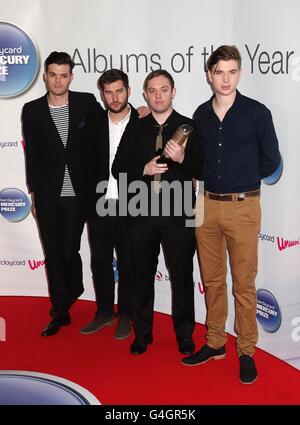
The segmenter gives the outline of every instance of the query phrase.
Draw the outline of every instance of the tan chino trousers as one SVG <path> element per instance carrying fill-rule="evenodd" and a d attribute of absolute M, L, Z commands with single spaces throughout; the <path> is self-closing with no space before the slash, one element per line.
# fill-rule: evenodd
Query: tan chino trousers
<path fill-rule="evenodd" d="M 226 344 L 226 336 L 225 329 L 228 311 L 226 275 L 226 252 L 228 252 L 233 284 L 233 292 L 235 307 L 235 320 L 234 325 L 237 336 L 237 351 L 239 356 L 243 354 L 253 355 L 258 338 L 258 334 L 256 318 L 256 297 L 255 278 L 257 273 L 258 255 L 258 234 L 260 230 L 261 217 L 260 196 L 246 198 L 241 201 L 226 201 L 212 200 L 205 196 L 204 203 L 204 221 L 202 225 L 196 228 L 197 247 L 200 260 L 200 269 L 205 291 L 205 299 L 207 311 L 206 324 L 208 329 L 206 337 L 208 346 L 217 349 Z"/>

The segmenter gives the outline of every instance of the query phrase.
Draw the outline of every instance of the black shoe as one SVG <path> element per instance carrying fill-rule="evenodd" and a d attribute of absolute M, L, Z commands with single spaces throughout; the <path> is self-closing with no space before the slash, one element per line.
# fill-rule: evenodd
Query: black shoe
<path fill-rule="evenodd" d="M 202 364 L 212 359 L 216 359 L 216 360 L 225 358 L 226 357 L 225 346 L 222 347 L 218 349 L 214 349 L 208 346 L 209 345 L 204 345 L 201 349 L 191 356 L 189 357 L 184 358 L 181 362 L 183 364 L 187 366 L 194 366 Z"/>
<path fill-rule="evenodd" d="M 71 321 L 70 316 L 68 315 L 66 316 L 55 316 L 51 321 L 44 329 L 41 334 L 43 336 L 50 336 L 54 335 L 59 332 L 60 327 L 70 325 Z"/>
<path fill-rule="evenodd" d="M 122 340 L 125 339 L 131 335 L 131 325 L 130 321 L 127 317 L 123 317 L 121 316 L 119 320 L 118 325 L 115 332 L 114 337 L 114 338 L 118 340 Z"/>
<path fill-rule="evenodd" d="M 177 340 L 179 352 L 186 355 L 189 355 L 193 353 L 195 349 L 195 345 L 192 339 L 193 338 L 186 338 L 184 339 L 179 339 Z"/>
<path fill-rule="evenodd" d="M 80 333 L 84 335 L 91 334 L 96 332 L 104 327 L 113 325 L 115 320 L 114 315 L 109 316 L 103 315 L 97 315 L 95 319 L 90 322 L 80 330 Z"/>
<path fill-rule="evenodd" d="M 153 339 L 151 337 L 145 341 L 141 341 L 137 339 L 134 340 L 130 348 L 131 354 L 132 354 L 136 355 L 141 354 L 147 351 L 147 348 L 148 344 L 152 343 Z"/>
<path fill-rule="evenodd" d="M 252 357 L 248 355 L 243 355 L 239 357 L 240 365 L 240 382 L 244 384 L 250 384 L 256 381 L 257 377 L 257 370 L 255 364 L 255 363 Z"/>

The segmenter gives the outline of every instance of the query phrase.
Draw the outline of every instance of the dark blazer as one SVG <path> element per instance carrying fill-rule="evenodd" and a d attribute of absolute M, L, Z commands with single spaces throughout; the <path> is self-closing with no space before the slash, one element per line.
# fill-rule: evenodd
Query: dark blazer
<path fill-rule="evenodd" d="M 149 199 L 144 201 L 148 206 L 148 212 L 147 216 L 137 216 L 129 217 L 129 224 L 134 225 L 139 221 L 155 224 L 168 225 L 180 225 L 184 224 L 186 217 L 182 208 L 182 215 L 178 215 L 175 211 L 175 200 L 176 194 L 171 191 L 170 198 L 170 214 L 166 216 L 160 213 L 158 218 L 151 213 L 151 203 L 152 203 L 150 186 L 154 176 L 143 176 L 143 172 L 145 165 L 157 155 L 155 145 L 156 137 L 159 131 L 158 124 L 151 113 L 144 118 L 139 120 L 135 126 L 130 128 L 124 134 L 119 146 L 112 168 L 112 172 L 115 178 L 119 179 L 119 185 L 121 188 L 119 173 L 126 173 L 128 184 L 135 181 L 144 181 L 149 189 L 146 195 Z M 186 148 L 184 161 L 180 164 L 176 163 L 165 173 L 161 175 L 161 180 L 171 182 L 177 181 L 181 183 L 183 194 L 182 198 L 185 199 L 184 192 L 184 182 L 192 182 L 192 178 L 200 179 L 202 168 L 202 151 L 194 121 L 179 114 L 174 109 L 166 121 L 163 131 L 163 147 L 172 136 L 177 128 L 183 124 L 188 124 L 194 128 L 188 141 Z M 128 192 L 128 202 L 135 195 Z M 193 193 L 193 204 L 196 199 Z M 121 193 L 119 193 L 119 198 L 121 201 Z"/>
<path fill-rule="evenodd" d="M 103 112 L 105 113 L 99 114 L 96 118 L 92 117 L 91 121 L 86 128 L 88 134 L 87 137 L 91 142 L 88 146 L 87 160 L 88 164 L 89 182 L 88 184 L 89 188 L 89 205 L 88 212 L 89 210 L 88 218 L 94 218 L 96 215 L 96 203 L 101 196 L 105 195 L 107 188 L 107 183 L 105 186 L 103 191 L 96 193 L 96 188 L 99 182 L 108 182 L 110 170 L 109 166 L 110 154 L 109 122 L 108 115 L 108 111 Z M 138 120 L 138 114 L 135 108 L 130 105 L 131 109 L 131 113 L 129 121 L 121 139 L 132 132 L 136 125 Z"/>
<path fill-rule="evenodd" d="M 56 203 L 60 196 L 65 170 L 67 164 L 75 193 L 78 200 L 84 204 L 87 188 L 86 166 L 85 159 L 85 144 L 90 143 L 86 138 L 85 127 L 91 116 L 102 110 L 100 105 L 92 94 L 69 91 L 69 133 L 66 148 L 64 147 L 50 113 L 47 98 L 47 94 L 40 98 L 25 104 L 23 108 L 22 116 L 23 132 L 25 144 L 27 183 L 29 191 L 34 193 L 36 208 L 40 210 L 49 210 L 55 207 Z"/>

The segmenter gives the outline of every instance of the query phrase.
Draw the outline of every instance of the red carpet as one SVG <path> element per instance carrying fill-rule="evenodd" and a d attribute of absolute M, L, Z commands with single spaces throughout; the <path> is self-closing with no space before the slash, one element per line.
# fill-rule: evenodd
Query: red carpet
<path fill-rule="evenodd" d="M 80 335 L 78 330 L 91 319 L 95 308 L 95 303 L 86 301 L 79 301 L 72 309 L 72 325 L 61 329 L 57 335 L 50 337 L 41 337 L 40 332 L 48 320 L 49 301 L 45 298 L 13 297 L 0 297 L 0 316 L 6 320 L 6 342 L 0 342 L 0 355 L 1 369 L 34 371 L 56 375 L 75 382 L 90 391 L 105 405 L 139 405 L 143 404 L 192 405 L 293 405 L 300 405 L 300 372 L 294 368 L 261 350 L 257 350 L 255 357 L 260 378 L 252 385 L 241 385 L 238 378 L 238 359 L 234 348 L 235 339 L 229 335 L 227 346 L 227 356 L 225 360 L 213 361 L 197 367 L 185 367 L 179 363 L 183 356 L 178 352 L 170 316 L 156 313 L 154 328 L 154 342 L 149 347 L 147 353 L 135 357 L 128 352 L 133 336 L 123 341 L 116 341 L 113 337 L 115 327 L 108 327 L 92 335 Z M 194 336 L 198 348 L 204 343 L 205 326 L 197 325 Z"/>

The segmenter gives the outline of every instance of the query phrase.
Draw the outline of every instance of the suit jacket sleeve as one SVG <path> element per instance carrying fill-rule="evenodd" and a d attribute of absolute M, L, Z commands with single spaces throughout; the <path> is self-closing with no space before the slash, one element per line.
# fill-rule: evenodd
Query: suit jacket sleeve
<path fill-rule="evenodd" d="M 119 174 L 126 173 L 128 182 L 131 182 L 137 180 L 145 179 L 148 177 L 143 175 L 143 173 L 145 164 L 139 161 L 137 153 L 137 147 L 139 142 L 139 138 L 140 126 L 138 118 L 129 126 L 129 124 L 125 130 L 119 145 L 112 167 L 112 173 L 115 178 L 119 181 Z"/>
<path fill-rule="evenodd" d="M 30 193 L 34 191 L 36 180 L 35 174 L 36 166 L 36 148 L 37 138 L 33 119 L 33 112 L 28 104 L 25 104 L 23 108 L 22 115 L 22 125 L 23 137 L 25 141 L 25 157 L 26 177 L 28 189 Z"/>
<path fill-rule="evenodd" d="M 201 145 L 200 138 L 195 125 L 194 124 L 193 130 L 187 143 L 185 151 L 185 156 L 183 161 L 181 164 L 175 163 L 180 168 L 187 174 L 191 177 L 195 178 L 200 181 L 201 177 L 203 161 L 203 154 Z"/>

